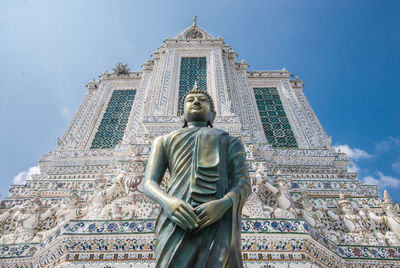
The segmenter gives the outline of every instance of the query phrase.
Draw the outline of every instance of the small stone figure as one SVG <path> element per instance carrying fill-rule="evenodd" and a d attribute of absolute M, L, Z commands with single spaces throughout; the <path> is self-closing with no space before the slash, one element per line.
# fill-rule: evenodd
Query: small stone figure
<path fill-rule="evenodd" d="M 257 149 L 256 145 L 252 144 L 248 146 L 247 154 L 247 158 L 250 160 L 254 160 L 255 158 L 255 156 Z"/>
<path fill-rule="evenodd" d="M 121 75 L 129 75 L 130 69 L 128 66 L 128 64 L 123 64 L 119 62 L 120 63 L 117 63 L 115 67 L 113 69 L 114 73 L 118 75 L 118 76 Z"/>
<path fill-rule="evenodd" d="M 16 238 L 14 243 L 22 243 L 30 241 L 34 238 L 35 234 L 35 229 L 39 222 L 39 218 L 41 213 L 43 209 L 43 206 L 41 202 L 37 197 L 33 199 L 28 201 L 24 209 L 18 210 L 13 216 L 16 225 L 15 229 L 14 234 Z"/>
<path fill-rule="evenodd" d="M 79 208 L 79 203 L 81 199 L 77 192 L 78 191 L 72 190 L 68 197 L 64 199 L 61 206 L 56 213 L 57 221 L 61 224 L 66 222 L 70 220 L 76 220 L 81 218 L 86 214 L 88 210 L 87 208 L 82 208 L 84 209 Z"/>
<path fill-rule="evenodd" d="M 356 213 L 350 202 L 346 199 L 345 198 L 343 193 L 340 193 L 339 197 L 340 197 L 339 201 L 338 202 L 338 208 L 340 209 L 341 213 L 340 215 L 336 215 L 333 211 L 329 210 L 327 212 L 328 215 L 333 219 L 337 221 L 342 221 L 344 224 L 346 228 L 349 233 L 357 233 L 366 232 L 368 231 L 365 224 L 364 219 L 363 220 L 364 215 L 356 214 Z"/>
<path fill-rule="evenodd" d="M 25 206 L 23 205 L 17 205 L 7 210 L 7 211 L 0 215 L 0 221 L 2 228 L 2 230 L 0 240 L 0 244 L 11 244 L 15 243 L 16 236 L 15 231 L 16 223 L 16 216 L 15 218 L 13 214 L 18 215 L 22 212 L 21 211 L 25 210 Z"/>
<path fill-rule="evenodd" d="M 368 215 L 374 222 L 380 222 L 388 226 L 391 231 L 386 232 L 384 236 L 385 236 L 387 243 L 392 246 L 400 246 L 399 238 L 400 234 L 400 222 L 399 207 L 397 203 L 392 202 L 389 194 L 385 189 L 384 194 L 384 200 L 381 204 L 382 208 L 386 215 L 381 216 L 377 216 L 374 212 L 370 211 L 369 210 Z"/>
<path fill-rule="evenodd" d="M 307 221 L 307 223 L 311 225 L 313 227 L 321 227 L 323 226 L 322 222 L 323 214 L 320 210 L 314 210 L 314 207 L 313 202 L 306 193 L 303 192 L 300 201 L 302 208 L 299 214 L 301 214 L 303 219 Z"/>
<path fill-rule="evenodd" d="M 132 218 L 139 219 L 147 219 L 152 218 L 158 215 L 158 205 L 144 195 L 143 190 L 143 183 L 145 166 L 144 162 L 142 158 L 140 149 L 136 149 L 135 158 L 126 165 L 128 169 L 129 173 L 125 176 L 123 182 L 126 195 L 123 197 L 112 202 L 112 207 L 113 219 L 128 219 Z"/>
<path fill-rule="evenodd" d="M 260 167 L 257 168 L 256 174 L 252 181 L 252 192 L 257 193 L 258 193 L 259 189 L 259 186 L 262 182 L 264 178 L 264 173 L 262 168 Z"/>
<path fill-rule="evenodd" d="M 374 213 L 371 211 L 369 211 L 368 216 L 373 220 L 377 222 L 381 222 L 388 226 L 392 232 L 396 233 L 400 233 L 400 222 L 399 207 L 397 203 L 392 202 L 389 194 L 385 189 L 384 194 L 384 200 L 381 205 L 383 210 L 386 214 L 386 216 L 378 216 Z"/>
<path fill-rule="evenodd" d="M 82 208 L 79 207 L 80 197 L 74 189 L 70 194 L 59 203 L 50 208 L 44 213 L 40 215 L 40 220 L 45 221 L 49 217 L 55 216 L 55 225 L 52 229 L 45 230 L 38 232 L 32 242 L 39 242 L 45 238 L 50 235 L 57 229 L 64 225 L 67 222 L 71 220 L 76 220 L 82 218 L 88 211 L 88 207 Z"/>
<path fill-rule="evenodd" d="M 274 214 L 275 218 L 281 218 L 292 219 L 296 218 L 296 214 L 295 205 L 289 193 L 289 187 L 288 183 L 285 179 L 281 174 L 279 170 L 276 174 L 274 181 L 274 186 L 265 179 L 262 183 L 262 187 L 261 188 L 264 193 L 260 193 L 265 197 L 265 205 L 274 208 Z"/>
<path fill-rule="evenodd" d="M 106 183 L 106 179 L 103 174 L 99 174 L 94 181 L 94 192 L 91 198 L 88 202 L 89 205 L 88 212 L 84 218 L 89 220 L 101 218 L 104 219 L 110 219 L 111 209 L 112 209 L 110 204 L 115 200 L 121 197 L 124 193 L 123 180 L 125 173 L 121 173 L 116 177 L 114 182 L 109 188 L 105 189 Z"/>
<path fill-rule="evenodd" d="M 157 262 L 155 267 L 229 267 L 233 268 L 242 267 L 240 237 L 242 208 L 251 190 L 250 181 L 245 158 L 246 154 L 242 143 L 237 139 L 230 136 L 224 131 L 212 128 L 215 112 L 212 100 L 206 91 L 199 91 L 196 87 L 182 98 L 181 111 L 184 116 L 184 127 L 167 135 L 156 138 L 153 144 L 146 170 L 144 189 L 146 194 L 160 204 L 162 209 L 157 221 L 156 232 L 157 239 L 156 250 Z M 168 167 L 170 177 L 165 193 L 160 187 L 165 172 Z"/>

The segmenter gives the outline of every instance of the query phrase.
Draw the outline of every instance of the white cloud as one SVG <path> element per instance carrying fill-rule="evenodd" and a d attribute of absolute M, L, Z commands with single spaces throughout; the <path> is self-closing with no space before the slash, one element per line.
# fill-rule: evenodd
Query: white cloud
<path fill-rule="evenodd" d="M 364 184 L 371 185 L 379 185 L 379 181 L 380 182 L 377 178 L 376 180 L 373 176 L 368 176 L 364 178 L 363 177 L 362 181 Z"/>
<path fill-rule="evenodd" d="M 352 148 L 346 144 L 344 145 L 337 145 L 333 148 L 338 151 L 339 150 L 344 153 L 348 155 L 351 161 L 350 162 L 348 170 L 354 172 L 360 172 L 359 162 L 358 161 L 362 159 L 368 159 L 374 156 L 365 151 L 361 149 L 357 148 Z M 377 185 L 381 188 L 386 187 L 396 188 L 400 188 L 400 178 L 385 175 L 381 172 L 377 172 L 376 175 L 369 175 L 360 180 L 365 184 L 370 185 Z M 378 153 L 382 153 L 390 150 L 392 146 L 395 146 L 400 143 L 400 140 L 392 137 L 385 140 L 378 143 L 375 147 L 375 151 Z M 400 156 L 392 165 L 392 169 L 400 173 Z M 363 168 L 364 173 L 368 170 Z"/>
<path fill-rule="evenodd" d="M 25 184 L 26 180 L 28 179 L 32 179 L 32 175 L 41 173 L 40 172 L 40 170 L 39 166 L 32 166 L 34 167 L 30 167 L 28 171 L 23 171 L 18 173 L 13 179 L 13 184 Z"/>
<path fill-rule="evenodd" d="M 352 148 L 348 145 L 346 144 L 344 145 L 338 145 L 334 146 L 334 149 L 339 150 L 342 152 L 347 154 L 351 160 L 357 161 L 360 159 L 366 158 L 370 158 L 373 156 L 371 155 L 365 151 L 358 148 Z"/>
<path fill-rule="evenodd" d="M 349 165 L 348 170 L 351 172 L 357 172 L 357 174 L 360 170 L 359 166 L 353 161 L 351 161 Z"/>
<path fill-rule="evenodd" d="M 393 163 L 392 164 L 392 169 L 397 172 L 400 173 L 400 157 Z"/>
<path fill-rule="evenodd" d="M 71 115 L 68 108 L 66 107 L 64 107 L 61 112 L 61 115 L 66 119 L 70 119 L 71 117 Z"/>
<path fill-rule="evenodd" d="M 375 145 L 375 151 L 377 151 L 379 153 L 383 153 L 388 151 L 394 147 L 400 145 L 400 139 L 396 138 L 390 136 L 383 140 L 379 142 Z"/>
<path fill-rule="evenodd" d="M 377 185 L 380 187 L 384 187 L 389 186 L 393 188 L 399 188 L 400 186 L 400 179 L 398 178 L 393 177 L 384 175 L 382 172 L 378 172 L 378 177 L 374 177 L 370 175 L 362 179 L 362 181 L 364 184 L 373 185 Z"/>

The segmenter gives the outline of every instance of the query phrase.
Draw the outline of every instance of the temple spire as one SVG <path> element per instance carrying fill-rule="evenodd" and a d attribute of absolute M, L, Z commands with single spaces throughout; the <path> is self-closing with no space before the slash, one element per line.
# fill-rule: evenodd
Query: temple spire
<path fill-rule="evenodd" d="M 197 79 L 195 82 L 192 90 L 198 89 L 198 84 Z"/>

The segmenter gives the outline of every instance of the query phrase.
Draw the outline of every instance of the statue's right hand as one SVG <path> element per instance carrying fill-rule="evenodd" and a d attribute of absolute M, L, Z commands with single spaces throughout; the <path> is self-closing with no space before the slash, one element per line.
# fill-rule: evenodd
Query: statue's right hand
<path fill-rule="evenodd" d="M 167 202 L 166 206 L 164 208 L 166 211 L 168 218 L 170 219 L 179 226 L 183 229 L 187 231 L 191 231 L 195 229 L 199 226 L 200 219 L 195 213 L 192 207 L 187 203 L 181 199 L 175 197 L 171 197 Z"/>

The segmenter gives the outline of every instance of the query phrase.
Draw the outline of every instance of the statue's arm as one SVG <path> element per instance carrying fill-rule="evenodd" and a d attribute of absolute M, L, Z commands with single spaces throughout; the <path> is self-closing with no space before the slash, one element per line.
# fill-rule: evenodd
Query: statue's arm
<path fill-rule="evenodd" d="M 150 156 L 148 160 L 145 174 L 144 189 L 145 194 L 161 205 L 163 208 L 163 204 L 166 204 L 170 196 L 161 190 L 160 186 L 161 182 L 166 170 L 167 166 L 167 161 L 164 150 L 163 144 L 162 137 L 159 137 L 154 140 L 152 147 Z"/>
<path fill-rule="evenodd" d="M 382 221 L 382 218 L 376 215 L 374 212 L 370 211 L 368 213 L 369 218 L 373 220 L 373 221 L 380 222 Z"/>
<path fill-rule="evenodd" d="M 362 218 L 362 219 L 366 220 L 367 218 L 367 216 L 363 210 L 359 210 L 358 213 Z"/>
<path fill-rule="evenodd" d="M 237 202 L 244 204 L 244 202 L 247 198 L 251 192 L 251 186 L 248 168 L 246 161 L 246 155 L 244 147 L 241 141 L 235 138 L 231 142 L 229 148 L 229 156 L 228 178 L 230 183 L 229 188 L 229 192 L 225 196 L 230 198 L 234 204 Z"/>
<path fill-rule="evenodd" d="M 104 190 L 106 198 L 107 199 L 111 198 L 114 194 L 122 192 L 124 189 L 123 190 L 123 185 L 124 175 L 126 174 L 119 174 L 116 178 L 114 184 L 113 182 L 112 186 L 105 190 Z"/>
<path fill-rule="evenodd" d="M 9 218 L 12 214 L 12 209 L 10 209 L 8 210 L 2 214 L 0 216 L 0 221 L 3 221 Z"/>
<path fill-rule="evenodd" d="M 328 209 L 327 213 L 330 217 L 336 221 L 340 221 L 340 216 L 336 215 L 333 211 L 329 210 Z"/>
<path fill-rule="evenodd" d="M 48 217 L 52 215 L 54 210 L 53 211 L 53 207 L 52 207 L 48 209 L 44 212 L 44 213 L 39 216 L 40 220 L 44 220 Z"/>
<path fill-rule="evenodd" d="M 169 218 L 183 229 L 188 230 L 192 230 L 198 227 L 198 223 L 200 220 L 193 210 L 191 206 L 181 199 L 169 195 L 160 188 L 160 184 L 165 173 L 168 163 L 163 144 L 163 138 L 162 136 L 155 139 L 153 143 L 146 169 L 144 185 L 144 193 L 158 203 L 164 210 Z"/>
<path fill-rule="evenodd" d="M 89 206 L 87 206 L 81 209 L 79 208 L 77 208 L 76 211 L 77 218 L 81 218 L 87 215 L 89 211 Z"/>
<path fill-rule="evenodd" d="M 271 192 L 276 195 L 279 193 L 279 190 L 266 180 L 264 180 L 263 183 L 266 188 Z"/>

